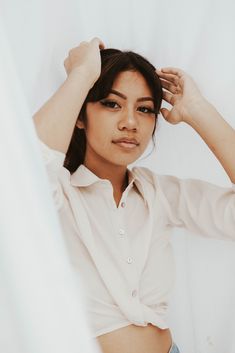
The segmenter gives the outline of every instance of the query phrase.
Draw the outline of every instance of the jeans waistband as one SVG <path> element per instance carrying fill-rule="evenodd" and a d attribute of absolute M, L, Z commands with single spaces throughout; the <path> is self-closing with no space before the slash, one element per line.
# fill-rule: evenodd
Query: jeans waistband
<path fill-rule="evenodd" d="M 180 351 L 176 344 L 173 342 L 172 341 L 172 345 L 170 349 L 169 353 L 180 353 Z"/>

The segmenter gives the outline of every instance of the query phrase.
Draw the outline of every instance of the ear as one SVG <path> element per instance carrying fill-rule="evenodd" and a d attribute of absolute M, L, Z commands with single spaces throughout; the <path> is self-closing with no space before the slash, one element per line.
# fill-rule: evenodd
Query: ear
<path fill-rule="evenodd" d="M 78 119 L 76 123 L 76 126 L 80 129 L 85 129 L 85 127 L 84 122 L 79 119 Z"/>

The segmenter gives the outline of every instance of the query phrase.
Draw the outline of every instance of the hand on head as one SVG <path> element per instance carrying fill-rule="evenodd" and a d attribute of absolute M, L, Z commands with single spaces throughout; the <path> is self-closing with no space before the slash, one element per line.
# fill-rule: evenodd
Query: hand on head
<path fill-rule="evenodd" d="M 104 49 L 105 45 L 99 38 L 96 37 L 89 41 L 90 42 L 85 41 L 81 42 L 78 46 L 70 50 L 68 56 L 64 62 L 64 66 L 67 73 L 69 75 L 75 70 L 79 69 L 79 72 L 83 72 L 87 77 L 94 84 L 97 79 L 99 78 L 101 69 L 101 64 L 100 49 Z"/>
<path fill-rule="evenodd" d="M 200 92 L 192 78 L 185 72 L 177 68 L 167 67 L 169 68 L 163 68 L 160 70 L 155 70 L 160 78 L 162 84 L 163 90 L 163 99 L 173 107 L 171 109 L 161 108 L 161 112 L 163 116 L 168 122 L 172 124 L 176 124 L 182 121 L 187 122 L 190 116 L 190 112 L 194 109 L 196 109 L 199 102 L 203 100 L 203 98 Z"/>

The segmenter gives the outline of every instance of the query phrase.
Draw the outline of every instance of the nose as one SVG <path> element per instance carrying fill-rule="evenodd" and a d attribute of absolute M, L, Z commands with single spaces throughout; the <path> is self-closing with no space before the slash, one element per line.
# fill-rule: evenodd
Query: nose
<path fill-rule="evenodd" d="M 123 113 L 119 121 L 118 128 L 121 130 L 132 130 L 137 131 L 138 125 L 137 117 L 135 116 L 135 112 L 131 109 L 128 110 L 123 112 Z"/>

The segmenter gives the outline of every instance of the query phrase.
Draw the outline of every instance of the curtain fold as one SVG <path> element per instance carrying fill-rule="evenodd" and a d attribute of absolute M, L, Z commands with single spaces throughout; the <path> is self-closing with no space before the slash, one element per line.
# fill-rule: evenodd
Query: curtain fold
<path fill-rule="evenodd" d="M 84 312 L 83 303 L 82 285 L 73 272 L 69 262 L 67 253 L 57 218 L 50 195 L 50 191 L 38 146 L 36 136 L 24 93 L 17 72 L 6 35 L 1 20 L 0 27 L 0 95 L 1 99 L 0 110 L 0 158 L 1 162 L 0 193 L 1 197 L 0 206 L 0 305 L 1 309 L 0 322 L 0 352 L 8 353 L 85 352 L 90 353 L 99 351 L 91 340 L 88 326 Z"/>

